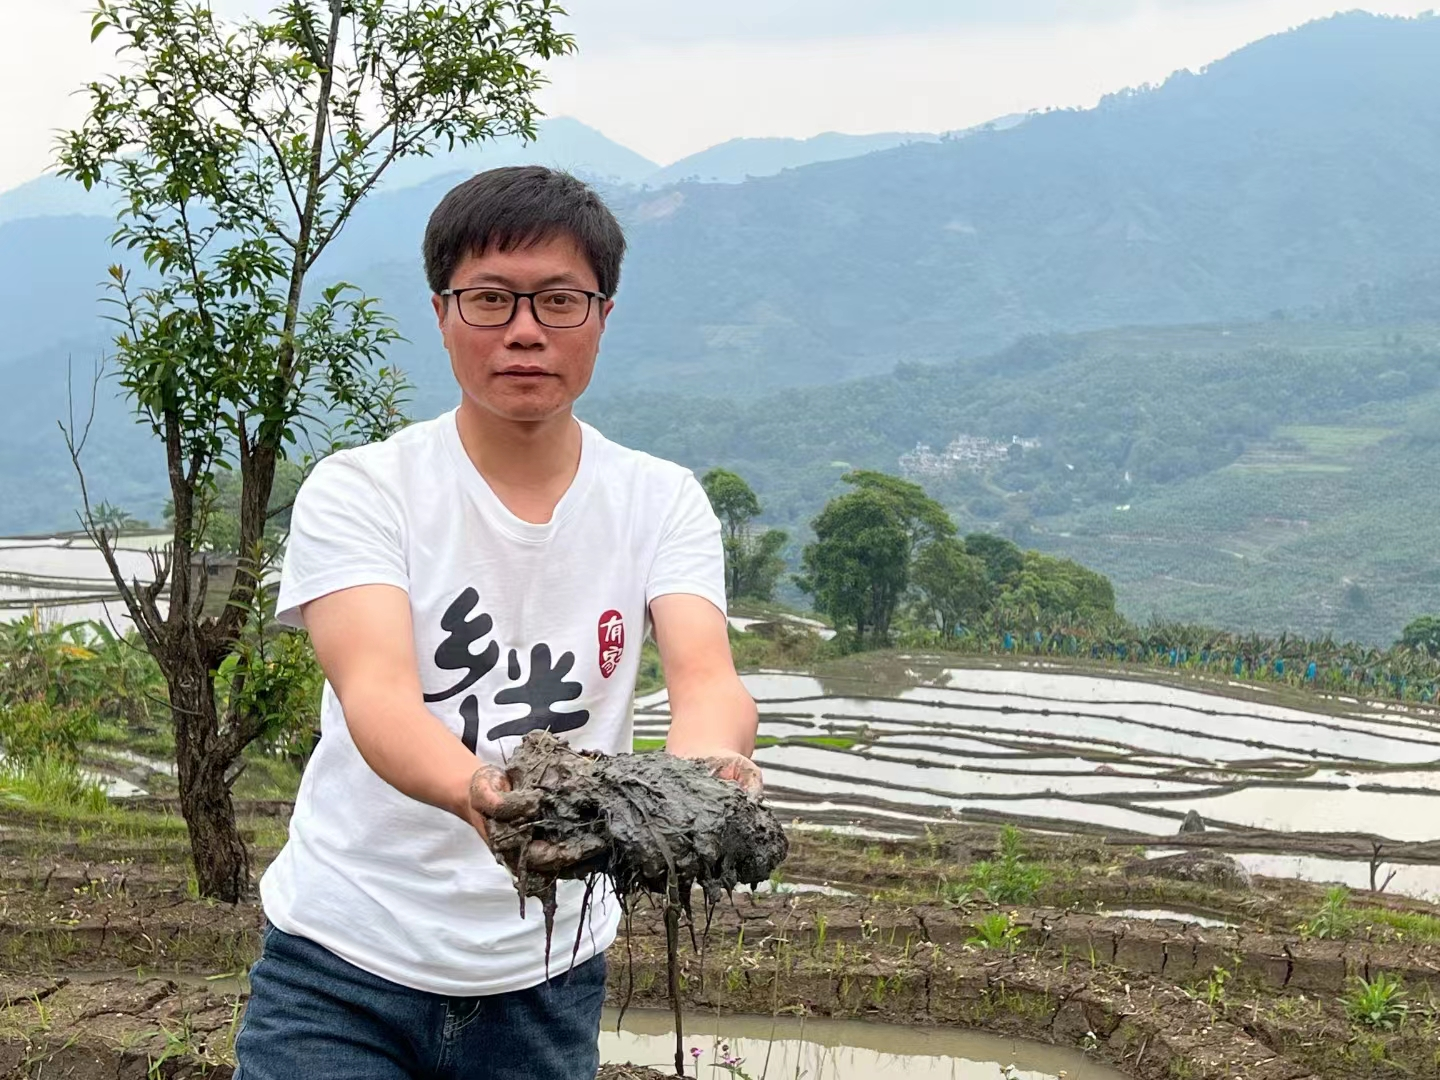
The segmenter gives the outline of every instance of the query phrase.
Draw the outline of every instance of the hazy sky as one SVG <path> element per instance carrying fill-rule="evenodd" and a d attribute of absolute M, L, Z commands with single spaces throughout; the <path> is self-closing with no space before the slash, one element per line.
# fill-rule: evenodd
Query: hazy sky
<path fill-rule="evenodd" d="M 1106 92 L 1161 79 L 1178 68 L 1202 66 L 1257 38 L 1348 8 L 1410 15 L 1434 8 L 1436 0 L 1052 0 L 646 0 L 564 0 L 581 52 L 552 65 L 542 104 L 550 115 L 573 115 L 662 165 L 730 137 L 900 130 L 937 131 L 965 127 L 1003 114 L 1050 106 L 1090 105 Z M 113 62 L 104 43 L 88 44 L 88 0 L 0 0 L 0 191 L 32 177 L 47 167 L 55 130 L 78 121 L 82 104 L 71 92 Z M 219 11 L 268 8 L 266 0 L 215 0 Z"/>

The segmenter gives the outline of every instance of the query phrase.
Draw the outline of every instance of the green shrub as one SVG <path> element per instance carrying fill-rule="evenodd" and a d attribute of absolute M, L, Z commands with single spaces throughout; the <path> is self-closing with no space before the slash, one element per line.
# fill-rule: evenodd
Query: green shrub
<path fill-rule="evenodd" d="M 6 757 L 20 762 L 43 757 L 72 763 L 78 761 L 81 746 L 95 737 L 98 726 L 94 713 L 86 707 L 65 707 L 51 704 L 41 699 L 23 699 L 0 704 L 0 740 L 4 745 Z"/>

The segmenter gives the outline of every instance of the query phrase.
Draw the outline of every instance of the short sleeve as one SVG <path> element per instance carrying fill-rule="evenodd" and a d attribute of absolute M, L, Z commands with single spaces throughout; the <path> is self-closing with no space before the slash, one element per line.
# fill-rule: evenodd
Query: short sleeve
<path fill-rule="evenodd" d="M 277 619 L 284 625 L 302 628 L 301 606 L 326 594 L 360 585 L 373 584 L 393 585 L 408 591 L 409 584 L 399 516 L 391 501 L 383 497 L 374 481 L 359 463 L 343 452 L 320 462 L 303 484 L 295 500 L 277 600 Z"/>
<path fill-rule="evenodd" d="M 702 487 L 692 474 L 688 473 L 666 519 L 658 546 L 646 582 L 646 605 L 659 596 L 673 594 L 693 594 L 710 600 L 722 613 L 726 611 L 724 559 L 720 524 Z"/>

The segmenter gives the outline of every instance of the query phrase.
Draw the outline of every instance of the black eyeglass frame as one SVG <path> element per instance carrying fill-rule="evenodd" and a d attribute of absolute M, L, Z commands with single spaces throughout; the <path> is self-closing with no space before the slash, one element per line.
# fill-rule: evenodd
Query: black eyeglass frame
<path fill-rule="evenodd" d="M 555 287 L 529 292 L 520 292 L 499 287 L 476 286 L 458 289 L 446 288 L 437 294 L 446 298 L 454 297 L 457 301 L 457 310 L 461 319 L 466 325 L 476 329 L 498 329 L 509 325 L 514 320 L 521 299 L 529 299 L 532 315 L 538 324 L 549 329 L 577 329 L 587 323 L 595 301 L 604 301 L 610 299 L 605 293 L 569 287 Z M 479 325 L 471 323 L 465 318 L 460 300 L 464 293 L 483 291 L 510 294 L 513 299 L 510 313 L 505 322 Z M 544 321 L 535 303 L 536 296 L 557 292 L 576 293 L 586 296 L 588 300 L 584 318 L 579 323 L 562 326 L 555 326 Z"/>

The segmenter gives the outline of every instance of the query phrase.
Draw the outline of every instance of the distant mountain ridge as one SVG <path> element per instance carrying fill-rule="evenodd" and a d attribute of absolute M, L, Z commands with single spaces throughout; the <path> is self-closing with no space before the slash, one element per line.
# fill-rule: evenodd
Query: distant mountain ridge
<path fill-rule="evenodd" d="M 931 143 L 963 137 L 981 131 L 1008 130 L 1027 120 L 1027 114 L 1011 114 L 974 127 L 944 134 L 901 132 L 856 135 L 828 132 L 805 139 L 783 138 L 743 138 L 733 139 L 682 159 L 655 172 L 644 180 L 643 187 L 657 188 L 680 182 L 720 183 L 738 183 L 748 179 L 773 175 L 787 169 L 856 157 L 912 143 Z"/>
<path fill-rule="evenodd" d="M 786 169 L 857 156 L 913 142 L 936 142 L 941 136 L 927 133 L 882 133 L 870 135 L 853 135 L 828 132 L 806 139 L 784 138 L 736 138 L 688 156 L 657 170 L 643 180 L 643 186 L 657 188 L 680 182 L 737 183 L 753 177 L 773 175 Z"/>
<path fill-rule="evenodd" d="M 573 118 L 559 117 L 540 121 L 535 142 L 526 142 L 515 135 L 428 156 L 402 158 L 391 166 L 379 188 L 391 192 L 427 182 L 439 176 L 475 172 L 505 165 L 537 163 L 571 171 L 610 185 L 639 184 L 661 167 Z M 112 196 L 98 188 L 88 192 L 78 184 L 47 174 L 0 194 L 0 223 L 40 216 L 81 215 L 110 216 Z"/>
<path fill-rule="evenodd" d="M 1004 129 L 1022 122 L 1024 115 L 1003 117 L 979 127 L 945 135 L 930 133 L 888 133 L 857 135 L 830 132 L 807 138 L 736 138 L 662 167 L 572 117 L 557 117 L 540 121 L 534 142 L 508 137 L 431 156 L 404 158 L 390 166 L 379 190 L 392 192 L 430 182 L 439 177 L 454 177 L 506 165 L 535 163 L 563 169 L 604 185 L 658 188 L 680 180 L 729 183 L 816 163 L 858 156 L 910 142 L 933 142 L 983 129 Z M 0 223 L 37 217 L 81 215 L 110 216 L 114 207 L 110 195 L 100 190 L 87 191 L 77 184 L 47 173 L 0 193 Z"/>

